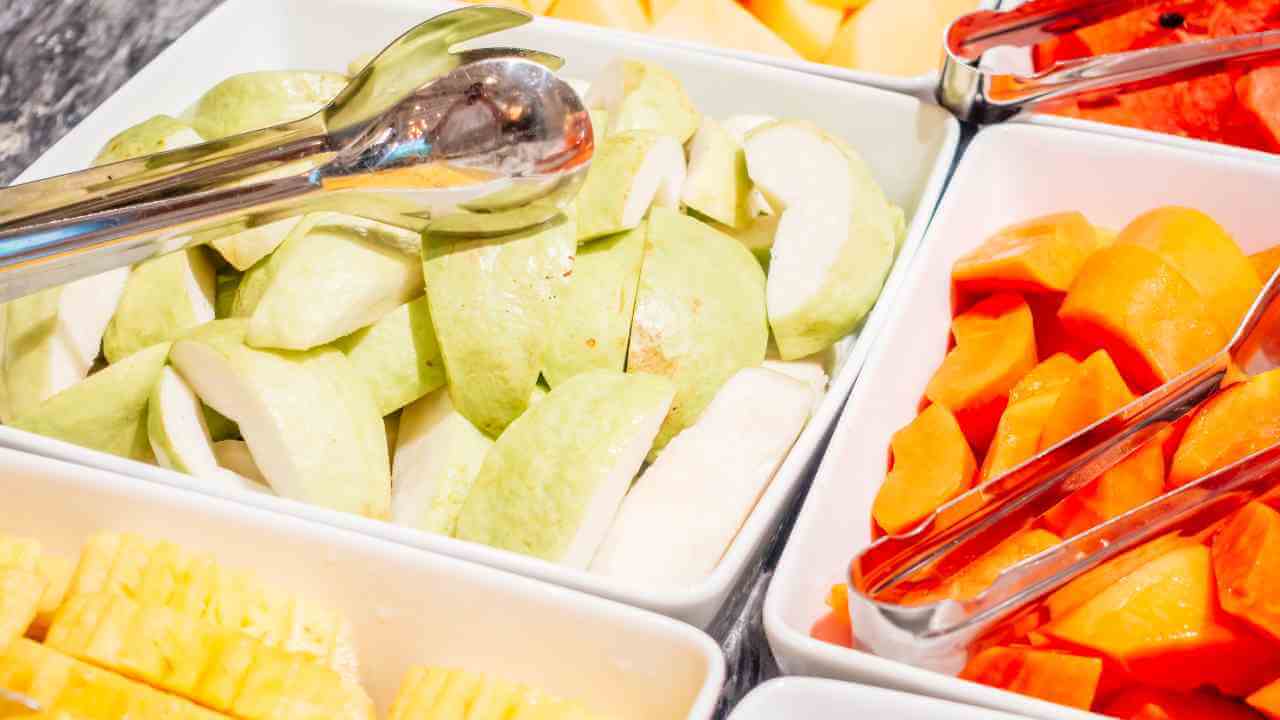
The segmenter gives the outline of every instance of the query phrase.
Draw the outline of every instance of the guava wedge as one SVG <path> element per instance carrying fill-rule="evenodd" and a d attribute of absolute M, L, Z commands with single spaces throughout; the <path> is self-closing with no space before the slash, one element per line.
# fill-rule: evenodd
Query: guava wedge
<path fill-rule="evenodd" d="M 153 258 L 137 264 L 130 273 L 117 307 L 105 331 L 102 342 L 103 352 L 108 361 L 114 363 L 138 350 L 161 342 L 174 340 L 187 330 L 215 319 L 216 269 L 205 248 L 194 247 Z"/>
<path fill-rule="evenodd" d="M 691 138 L 699 126 L 701 115 L 691 101 L 679 79 L 663 68 L 650 63 L 629 59 L 618 59 L 609 63 L 591 86 L 587 99 L 588 106 L 602 108 L 609 113 L 608 135 L 631 130 L 651 130 L 674 137 L 681 145 Z"/>
<path fill-rule="evenodd" d="M 580 243 L 635 228 L 641 223 L 651 206 L 677 207 L 686 177 L 684 150 L 672 137 L 653 132 L 637 130 L 611 134 L 601 145 L 594 156 L 592 166 L 576 201 L 577 238 Z"/>
<path fill-rule="evenodd" d="M 392 311 L 374 324 L 336 341 L 334 345 L 345 353 L 356 371 L 368 384 L 381 414 L 385 416 L 415 401 L 445 384 L 445 373 L 430 315 L 428 300 L 425 295 Z"/>
<path fill-rule="evenodd" d="M 302 71 L 261 71 L 233 75 L 214 86 L 198 99 L 190 112 L 192 126 L 201 137 L 212 140 L 303 118 L 320 110 L 345 87 L 348 78 L 338 73 Z"/>

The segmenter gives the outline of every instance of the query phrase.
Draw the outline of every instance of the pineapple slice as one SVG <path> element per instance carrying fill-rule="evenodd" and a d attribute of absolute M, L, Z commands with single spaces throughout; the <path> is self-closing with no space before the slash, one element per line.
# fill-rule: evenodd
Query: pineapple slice
<path fill-rule="evenodd" d="M 67 596 L 102 592 L 105 588 L 115 557 L 120 545 L 120 535 L 101 534 L 90 537 L 83 548 L 78 566 Z"/>
<path fill-rule="evenodd" d="M 31 539 L 13 537 L 0 534 L 0 567 L 12 567 L 32 572 L 37 569 L 37 563 L 41 553 L 41 546 L 39 542 Z"/>
<path fill-rule="evenodd" d="M 50 624 L 54 615 L 66 597 L 74 572 L 75 564 L 65 556 L 43 552 L 39 557 L 36 564 L 36 571 L 44 578 L 46 585 L 31 631 L 38 637 L 42 637 Z"/>
<path fill-rule="evenodd" d="M 577 703 L 506 681 L 460 670 L 414 667 L 406 674 L 391 710 L 389 720 L 407 720 L 419 718 L 470 720 L 603 720 L 603 716 L 593 715 Z"/>
<path fill-rule="evenodd" d="M 46 646 L 24 639 L 18 639 L 0 657 L 0 686 L 35 699 L 46 711 L 45 717 L 84 720 L 217 720 L 225 716 L 121 676 L 78 661 Z"/>
<path fill-rule="evenodd" d="M 24 635 L 35 619 L 47 582 L 37 573 L 12 567 L 8 568 L 0 567 L 0 649 Z"/>
<path fill-rule="evenodd" d="M 174 693 L 247 720 L 303 717 L 372 718 L 372 703 L 359 687 L 348 683 L 335 671 L 304 656 L 289 653 L 220 626 L 165 607 L 140 605 L 122 594 L 105 593 L 78 596 L 69 600 L 55 618 L 46 641 L 51 647 L 108 670 L 142 680 L 159 689 Z M 96 627 L 86 633 L 84 628 L 89 618 L 97 618 Z M 227 637 L 237 635 L 244 641 L 239 643 Z"/>

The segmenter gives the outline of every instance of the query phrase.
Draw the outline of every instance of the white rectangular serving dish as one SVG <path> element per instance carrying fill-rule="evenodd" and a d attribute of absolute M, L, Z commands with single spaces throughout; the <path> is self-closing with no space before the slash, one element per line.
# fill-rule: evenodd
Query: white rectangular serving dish
<path fill-rule="evenodd" d="M 1016 716 L 902 692 L 826 679 L 795 677 L 776 678 L 755 688 L 741 701 L 729 716 L 727 720 L 776 720 L 780 718 L 803 718 L 807 720 L 848 720 L 852 718 L 891 718 L 895 720 L 1019 720 Z"/>
<path fill-rule="evenodd" d="M 725 662 L 718 646 L 705 634 L 669 618 L 493 569 L 193 493 L 7 449 L 0 449 L 0 533 L 37 538 L 51 550 L 74 556 L 88 537 L 96 532 L 134 532 L 213 554 L 228 567 L 243 569 L 340 612 L 353 623 L 363 682 L 384 716 L 408 667 L 418 664 L 463 668 L 513 679 L 579 701 L 600 714 L 633 720 L 711 718 L 725 676 Z"/>
<path fill-rule="evenodd" d="M 908 212 L 908 236 L 879 303 L 858 337 L 843 341 L 829 391 L 771 484 L 714 573 L 695 586 L 678 591 L 663 591 L 619 582 L 523 556 L 260 494 L 210 489 L 191 477 L 0 426 L 0 444 L 23 450 L 213 494 L 518 572 L 662 612 L 706 627 L 777 522 L 780 510 L 817 457 L 905 275 L 927 226 L 956 153 L 959 123 L 943 110 L 901 94 L 650 43 L 599 28 L 538 18 L 531 25 L 497 35 L 490 42 L 544 49 L 566 57 L 565 75 L 591 79 L 614 57 L 624 55 L 658 62 L 681 77 L 698 106 L 711 114 L 760 113 L 806 118 L 850 141 L 865 157 L 890 198 Z M 412 0 L 230 0 L 210 13 L 17 178 L 23 181 L 83 168 L 111 135 L 156 113 L 179 113 L 209 87 L 231 74 L 254 70 L 300 68 L 343 70 L 352 57 L 379 49 L 404 30 L 448 7 Z"/>
<path fill-rule="evenodd" d="M 1107 135 L 1013 123 L 980 131 L 961 160 L 902 295 L 911 301 L 896 303 L 845 409 L 769 588 L 764 609 L 765 628 L 777 659 L 786 673 L 824 676 L 901 689 L 1047 719 L 1097 717 L 815 640 L 807 635 L 812 623 L 823 613 L 825 593 L 833 583 L 844 582 L 852 556 L 870 542 L 870 506 L 885 474 L 890 436 L 912 419 L 929 378 L 945 355 L 951 317 L 950 274 L 954 261 L 1006 225 L 1050 212 L 1079 210 L 1097 224 L 1118 229 L 1142 212 L 1161 205 L 1190 205 L 1213 215 L 1249 253 L 1275 244 L 1275 188 L 1280 186 L 1280 163 L 1215 155 Z"/>

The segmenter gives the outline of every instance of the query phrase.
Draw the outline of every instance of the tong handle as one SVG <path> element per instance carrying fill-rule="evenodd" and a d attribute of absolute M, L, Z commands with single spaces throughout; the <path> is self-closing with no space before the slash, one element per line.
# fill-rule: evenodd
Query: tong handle
<path fill-rule="evenodd" d="M 1145 6 L 1154 4 L 1159 0 L 1033 0 L 1006 11 L 987 10 L 971 13 L 961 17 L 949 27 L 946 37 L 947 50 L 952 56 L 965 61 L 975 61 L 985 51 L 1002 46 L 1028 47 L 1132 11 Z"/>

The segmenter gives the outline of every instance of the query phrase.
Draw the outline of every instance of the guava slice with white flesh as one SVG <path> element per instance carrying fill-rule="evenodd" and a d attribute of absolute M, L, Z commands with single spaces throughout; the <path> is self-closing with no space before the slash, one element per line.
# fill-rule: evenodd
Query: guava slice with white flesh
<path fill-rule="evenodd" d="M 205 403 L 237 424 L 269 486 L 279 495 L 316 505 L 377 518 L 385 517 L 390 501 L 390 472 L 384 424 L 366 384 L 358 377 L 343 352 L 326 346 L 303 352 L 263 350 L 245 345 L 246 320 L 217 320 L 174 344 L 172 363 Z"/>
<path fill-rule="evenodd" d="M 265 273 L 264 286 L 251 314 L 246 341 L 254 347 L 303 351 L 330 342 L 378 321 L 384 315 L 423 293 L 423 275 L 420 256 L 395 249 L 399 245 L 418 242 L 416 234 L 390 225 L 338 213 L 315 213 L 307 215 L 275 252 L 271 254 L 261 272 Z"/>
<path fill-rule="evenodd" d="M 622 371 L 625 365 L 637 290 L 644 251 L 646 227 L 643 223 L 635 229 L 589 242 L 578 247 L 573 265 L 573 272 L 561 295 L 557 321 L 550 326 L 551 335 L 542 372 L 552 387 L 579 373 L 594 369 Z"/>
<path fill-rule="evenodd" d="M 367 383 L 381 414 L 385 416 L 424 396 L 445 384 L 444 366 L 430 316 L 428 300 L 425 295 L 392 311 L 373 324 L 333 343 L 346 354 L 355 370 Z"/>
<path fill-rule="evenodd" d="M 753 188 L 747 170 L 745 155 L 739 142 L 712 118 L 704 117 L 701 126 L 690 142 L 687 176 L 681 191 L 681 201 L 687 207 L 705 217 L 732 228 L 741 228 L 750 223 L 751 215 L 748 206 L 748 198 Z"/>
<path fill-rule="evenodd" d="M 93 161 L 94 166 L 107 164 L 201 143 L 203 139 L 192 127 L 167 115 L 158 115 L 127 129 L 110 139 Z"/>
<path fill-rule="evenodd" d="M 306 216 L 293 216 L 252 227 L 234 234 L 212 240 L 210 244 L 231 266 L 240 271 L 245 271 L 276 250 Z"/>
<path fill-rule="evenodd" d="M 92 368 L 99 354 L 104 333 L 118 305 L 129 275 L 129 268 L 120 268 L 14 299 L 0 308 L 6 315 L 4 345 L 2 358 L 6 405 L 0 409 L 0 419 L 7 421 L 32 411 L 51 397 L 84 379 Z"/>
<path fill-rule="evenodd" d="M 430 313 L 443 360 L 450 394 L 455 408 L 484 433 L 496 438 L 510 422 L 525 411 L 544 362 L 552 325 L 557 319 L 559 298 L 571 276 L 576 244 L 573 223 L 565 221 L 535 232 L 459 242 L 429 233 L 424 235 L 424 264 Z"/>
<path fill-rule="evenodd" d="M 681 146 L 693 136 L 701 122 L 701 114 L 692 103 L 679 79 L 662 67 L 642 61 L 627 59 L 617 59 L 608 64 L 591 86 L 587 98 L 588 107 L 600 107 L 607 111 L 609 120 L 608 135 L 633 130 L 649 130 L 674 137 Z"/>
<path fill-rule="evenodd" d="M 190 111 L 191 124 L 198 134 L 208 141 L 303 118 L 320 110 L 345 87 L 348 78 L 338 73 L 302 71 L 261 71 L 234 75 L 218 83 L 201 96 Z"/>
<path fill-rule="evenodd" d="M 151 392 L 147 414 L 148 438 L 157 461 L 163 467 L 200 477 L 209 477 L 219 468 L 213 452 L 212 441 L 205 419 L 201 402 L 182 377 L 170 367 L 165 367 Z"/>
<path fill-rule="evenodd" d="M 697 422 L 676 436 L 652 465 L 647 468 L 625 498 L 607 536 L 590 567 L 592 571 L 650 587 L 690 587 L 710 574 L 725 553 L 807 422 L 811 407 L 811 390 L 805 384 L 777 372 L 761 368 L 742 369 L 726 382 Z"/>
<path fill-rule="evenodd" d="M 768 330 L 765 313 L 765 277 L 758 262 L 740 242 L 691 217 L 658 207 L 649 214 L 647 239 L 628 350 L 627 371 L 657 374 L 672 378 L 677 390 L 672 410 L 654 444 L 655 455 L 674 434 L 694 423 L 723 383 L 742 368 L 758 366 L 764 359 L 768 341 Z"/>
<path fill-rule="evenodd" d="M 654 375 L 591 370 L 568 379 L 513 422 L 499 438 L 486 456 L 458 517 L 456 537 L 582 569 L 588 567 L 670 407 L 675 392 L 669 380 Z"/>
<path fill-rule="evenodd" d="M 399 434 L 393 462 L 391 513 L 392 522 L 443 535 L 453 535 L 459 513 L 493 441 L 454 409 L 446 389 L 441 388 L 405 407 L 401 415 Z"/>
<path fill-rule="evenodd" d="M 114 363 L 138 350 L 161 342 L 173 340 L 189 329 L 214 320 L 217 284 L 215 267 L 205 248 L 193 247 L 146 260 L 134 266 L 102 340 L 103 352 L 108 361 Z"/>
<path fill-rule="evenodd" d="M 218 463 L 221 468 L 244 478 L 260 486 L 265 490 L 269 490 L 269 486 L 265 477 L 253 457 L 247 443 L 242 440 L 228 439 L 214 442 L 212 446 L 213 452 Z"/>
<path fill-rule="evenodd" d="M 774 214 L 755 218 L 743 228 L 732 228 L 717 224 L 713 227 L 742 243 L 753 255 L 767 274 L 769 269 L 771 254 L 780 218 Z"/>
<path fill-rule="evenodd" d="M 162 343 L 134 353 L 118 363 L 112 364 L 62 391 L 11 422 L 12 427 L 124 457 L 141 460 L 150 460 L 152 456 L 148 438 L 147 414 L 150 395 L 165 365 L 171 343 Z"/>
<path fill-rule="evenodd" d="M 747 135 L 753 130 L 763 125 L 777 121 L 775 117 L 767 115 L 753 114 L 737 114 L 726 117 L 722 124 L 724 128 L 739 144 L 743 144 Z"/>
<path fill-rule="evenodd" d="M 784 374 L 808 385 L 813 393 L 815 411 L 825 396 L 829 383 L 831 374 L 835 371 L 838 360 L 834 345 L 810 356 L 789 360 L 780 359 L 776 346 L 771 343 L 762 367 Z"/>
<path fill-rule="evenodd" d="M 637 228 L 652 206 L 677 207 L 686 176 L 684 149 L 671 137 L 651 131 L 628 131 L 611 134 L 597 149 L 585 182 L 577 198 L 577 238 L 579 243 Z"/>

